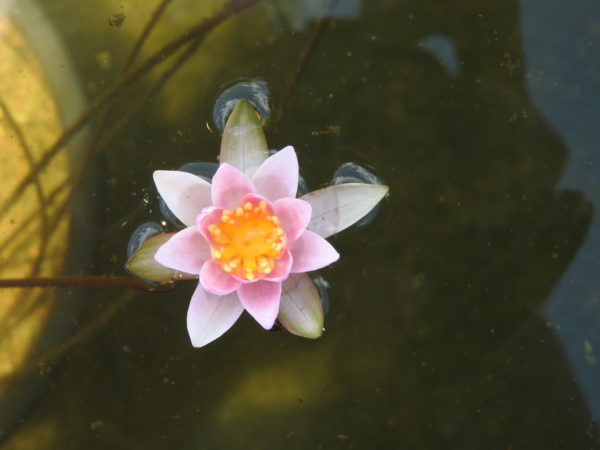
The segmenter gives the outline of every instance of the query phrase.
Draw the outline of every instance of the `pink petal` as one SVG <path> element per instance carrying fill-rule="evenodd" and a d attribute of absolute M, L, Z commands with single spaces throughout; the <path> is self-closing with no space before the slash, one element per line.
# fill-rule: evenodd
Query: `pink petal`
<path fill-rule="evenodd" d="M 278 314 L 282 287 L 280 283 L 261 280 L 252 283 L 244 284 L 239 288 L 237 292 L 240 302 L 248 312 L 265 329 L 271 329 Z"/>
<path fill-rule="evenodd" d="M 265 201 L 267 209 L 271 215 L 275 212 L 273 205 L 270 201 L 261 195 L 256 193 L 249 193 L 242 197 L 239 204 L 244 204 L 249 201 L 252 205 L 257 206 L 259 205 L 261 201 Z"/>
<path fill-rule="evenodd" d="M 284 198 L 276 201 L 273 205 L 276 214 L 286 235 L 288 241 L 288 245 L 292 245 L 295 240 L 305 231 L 311 217 L 312 209 L 311 205 L 304 200 L 292 198 Z"/>
<path fill-rule="evenodd" d="M 295 243 L 292 249 L 293 263 L 291 271 L 294 273 L 314 271 L 335 262 L 339 257 L 338 253 L 329 242 L 317 234 L 307 230 Z"/>
<path fill-rule="evenodd" d="M 212 201 L 214 206 L 226 209 L 233 209 L 238 206 L 243 196 L 247 194 L 256 192 L 255 188 L 250 180 L 244 174 L 234 167 L 225 163 L 220 165 L 212 180 Z"/>
<path fill-rule="evenodd" d="M 222 214 L 223 209 L 219 208 L 212 207 L 208 207 L 203 209 L 201 213 L 197 217 L 197 225 L 200 233 L 209 244 L 214 244 L 212 236 L 208 230 L 208 226 L 212 224 L 216 224 L 220 222 Z"/>
<path fill-rule="evenodd" d="M 224 296 L 219 296 L 206 292 L 199 283 L 193 295 L 188 309 L 187 318 L 187 325 L 189 336 L 194 347 L 201 347 L 211 342 L 219 337 L 231 327 L 238 319 L 244 309 L 236 294 L 232 293 Z"/>
<path fill-rule="evenodd" d="M 154 256 L 155 260 L 164 266 L 180 271 L 195 274 L 199 274 L 203 265 L 210 257 L 210 250 L 208 245 L 203 237 L 200 233 L 197 227 L 189 227 L 180 231 L 171 237 L 166 243 L 159 247 Z"/>
<path fill-rule="evenodd" d="M 147 239 L 131 256 L 126 263 L 126 270 L 130 273 L 144 279 L 162 283 L 183 279 L 192 279 L 197 278 L 198 274 L 192 274 L 175 270 L 156 261 L 155 256 L 158 250 L 162 246 L 176 234 L 174 231 L 170 233 L 159 233 Z"/>
<path fill-rule="evenodd" d="M 298 161 L 293 147 L 289 146 L 267 158 L 256 171 L 252 180 L 257 192 L 272 201 L 282 198 L 295 198 L 297 190 L 299 172 Z"/>
<path fill-rule="evenodd" d="M 160 170 L 154 172 L 153 176 L 155 184 L 160 195 L 168 207 L 177 217 L 181 222 L 188 226 L 194 226 L 196 217 L 203 208 L 211 204 L 211 185 L 200 177 L 186 172 L 176 171 L 168 171 Z"/>
<path fill-rule="evenodd" d="M 282 257 L 280 259 L 276 260 L 276 264 L 272 272 L 264 276 L 264 279 L 267 280 L 276 282 L 285 280 L 289 276 L 293 263 L 293 259 L 291 254 L 289 250 L 286 250 Z"/>
<path fill-rule="evenodd" d="M 200 274 L 200 284 L 209 292 L 218 295 L 223 295 L 231 293 L 240 287 L 241 282 L 232 277 L 231 275 L 224 271 L 220 265 L 209 259 L 202 267 Z"/>

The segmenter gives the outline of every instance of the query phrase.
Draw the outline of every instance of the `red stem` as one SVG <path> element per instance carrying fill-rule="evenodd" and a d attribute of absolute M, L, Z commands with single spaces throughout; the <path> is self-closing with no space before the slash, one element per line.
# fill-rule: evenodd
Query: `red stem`
<path fill-rule="evenodd" d="M 116 286 L 140 289 L 146 291 L 165 291 L 170 290 L 171 285 L 163 286 L 156 286 L 137 278 L 122 276 L 108 276 L 103 275 L 99 276 L 84 276 L 40 278 L 26 278 L 0 279 L 0 289 L 7 288 L 23 288 L 46 287 L 66 287 L 89 286 Z"/>

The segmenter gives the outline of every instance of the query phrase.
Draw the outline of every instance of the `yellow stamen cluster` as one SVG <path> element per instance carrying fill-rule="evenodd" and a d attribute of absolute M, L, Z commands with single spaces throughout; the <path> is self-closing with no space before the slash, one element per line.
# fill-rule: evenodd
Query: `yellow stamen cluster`
<path fill-rule="evenodd" d="M 276 264 L 275 260 L 282 256 L 286 245 L 286 237 L 277 217 L 268 209 L 265 200 L 260 200 L 257 205 L 248 201 L 235 209 L 223 210 L 220 222 L 208 226 L 208 230 L 214 242 L 211 246 L 211 253 L 213 261 L 217 262 L 227 272 L 246 280 L 253 280 L 272 272 Z"/>

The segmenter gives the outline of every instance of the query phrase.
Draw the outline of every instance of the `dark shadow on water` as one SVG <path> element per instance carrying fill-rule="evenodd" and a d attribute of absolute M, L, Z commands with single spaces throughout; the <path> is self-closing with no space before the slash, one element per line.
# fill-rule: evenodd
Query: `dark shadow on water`
<path fill-rule="evenodd" d="M 415 2 L 396 7 L 390 0 L 387 9 L 365 7 L 362 24 L 340 24 L 334 33 L 339 43 L 320 61 L 322 73 L 336 74 L 326 86 L 319 85 L 326 107 L 310 108 L 310 102 L 296 102 L 287 119 L 311 128 L 332 122 L 342 128 L 341 138 L 312 143 L 304 159 L 306 173 L 311 173 L 310 163 L 334 167 L 336 162 L 361 155 L 392 188 L 386 219 L 379 218 L 368 231 L 349 232 L 338 239 L 344 259 L 331 277 L 333 298 L 347 298 L 352 303 L 342 321 L 329 326 L 354 329 L 354 339 L 343 344 L 359 353 L 374 347 L 381 348 L 370 355 L 373 372 L 377 372 L 378 358 L 393 355 L 384 386 L 364 380 L 363 389 L 374 389 L 372 398 L 358 406 L 349 399 L 339 403 L 339 428 L 349 417 L 348 411 L 373 411 L 381 401 L 374 393 L 380 388 L 389 402 L 386 413 L 378 410 L 382 422 L 393 418 L 394 427 L 377 424 L 379 449 L 392 440 L 410 448 L 508 448 L 512 445 L 534 448 L 590 447 L 597 444 L 597 436 L 589 432 L 590 418 L 561 349 L 542 314 L 546 299 L 585 237 L 593 209 L 580 193 L 556 189 L 568 153 L 563 143 L 534 108 L 525 92 L 516 2 L 454 2 L 445 9 L 438 4 L 430 9 Z M 418 41 L 439 33 L 454 43 L 459 69 L 453 77 L 431 53 L 418 46 Z M 306 80 L 303 93 L 307 98 L 318 80 Z M 294 132 L 283 128 L 281 135 Z"/>

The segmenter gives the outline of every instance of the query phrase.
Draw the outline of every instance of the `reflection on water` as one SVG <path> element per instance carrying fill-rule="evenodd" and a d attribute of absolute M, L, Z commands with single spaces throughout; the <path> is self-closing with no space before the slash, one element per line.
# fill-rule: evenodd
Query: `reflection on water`
<path fill-rule="evenodd" d="M 72 260 L 65 245 L 74 218 L 68 203 L 77 201 L 77 196 L 70 192 L 68 180 L 78 149 L 73 143 L 42 170 L 39 166 L 45 151 L 64 128 L 64 122 L 72 120 L 82 102 L 80 91 L 74 85 L 67 103 L 60 97 L 64 92 L 62 84 L 74 80 L 70 64 L 51 26 L 42 20 L 43 16 L 35 6 L 24 0 L 19 6 L 27 9 L 18 14 L 7 14 L 7 2 L 0 2 L 0 178 L 2 182 L 0 201 L 3 207 L 0 217 L 0 278 L 43 277 L 59 275 L 65 261 Z M 39 376 L 33 376 L 26 368 L 34 368 L 43 374 L 47 371 L 41 357 L 59 344 L 71 328 L 68 318 L 73 306 L 65 297 L 40 289 L 14 289 L 0 291 L 0 430 L 7 429 L 19 421 L 43 383 Z M 45 30 L 44 41 L 38 40 L 41 28 Z M 29 177 L 30 182 L 20 187 L 18 182 Z M 16 201 L 10 201 L 11 192 L 17 192 Z M 59 80 L 57 66 L 61 67 Z"/>
<path fill-rule="evenodd" d="M 128 259 L 138 250 L 143 243 L 151 237 L 165 231 L 162 225 L 155 222 L 145 222 L 137 227 L 133 232 L 128 242 L 127 247 L 126 254 Z M 174 216 L 173 218 L 175 221 L 176 219 Z M 172 213 L 168 212 L 172 215 Z"/>
<path fill-rule="evenodd" d="M 242 99 L 248 100 L 253 107 L 260 115 L 263 123 L 268 123 L 270 115 L 269 94 L 269 89 L 267 83 L 262 80 L 252 80 L 248 81 L 241 81 L 223 91 L 216 100 L 213 110 L 213 121 L 217 128 L 222 132 L 225 127 L 226 121 L 236 104 Z"/>
<path fill-rule="evenodd" d="M 106 182 L 88 199 L 95 205 L 98 230 L 92 262 L 82 264 L 86 273 L 121 273 L 128 239 L 138 223 L 162 220 L 151 184 L 151 171 L 209 159 L 218 152 L 219 136 L 205 127 L 221 87 L 236 80 L 261 78 L 269 84 L 275 108 L 293 81 L 287 109 L 276 130 L 267 129 L 270 146 L 295 145 L 307 184 L 314 188 L 343 162 L 352 160 L 387 181 L 392 195 L 374 222 L 361 229 L 342 232 L 333 243 L 344 258 L 322 274 L 330 285 L 327 331 L 320 341 L 298 340 L 282 332 L 262 332 L 245 319 L 223 338 L 201 350 L 191 348 L 185 328 L 185 312 L 194 283 L 181 283 L 169 294 L 135 293 L 134 299 L 55 361 L 54 371 L 40 380 L 47 387 L 17 427 L 3 432 L 5 449 L 99 448 L 263 449 L 298 448 L 596 448 L 599 436 L 577 379 L 544 312 L 551 294 L 586 242 L 598 191 L 565 190 L 560 183 L 572 152 L 528 95 L 519 3 L 461 0 L 450 5 L 389 0 L 359 3 L 355 13 L 335 15 L 315 41 L 314 10 L 327 11 L 325 3 L 266 0 L 219 26 L 159 94 L 152 95 L 128 125 L 96 159 Z M 48 13 L 64 32 L 91 99 L 112 83 L 153 9 L 132 1 L 100 2 L 85 12 L 65 0 L 54 2 Z M 223 2 L 171 1 L 143 49 L 142 59 L 191 25 L 218 11 Z M 110 288 L 88 291 L 76 329 L 95 323 L 125 293 Z M 145 95 L 160 73 L 157 69 L 116 99 L 106 123 L 117 122 L 129 105 Z M 101 50 L 111 53 L 112 66 L 99 72 L 96 56 Z M 111 27 L 106 20 L 118 12 L 126 16 L 120 28 Z M 452 47 L 451 57 L 445 50 L 430 37 L 443 36 Z M 309 42 L 316 42 L 305 63 L 299 63 Z M 590 336 L 587 357 L 600 347 Z M 302 26 L 287 20 L 293 10 Z"/>
<path fill-rule="evenodd" d="M 447 38 L 441 35 L 430 35 L 421 40 L 420 44 L 425 48 L 432 52 L 445 67 L 449 74 L 453 76 L 458 74 L 460 62 L 457 60 L 456 53 L 453 42 Z"/>
<path fill-rule="evenodd" d="M 522 0 L 522 20 L 528 70 L 528 89 L 536 105 L 540 107 L 552 125 L 564 138 L 572 154 L 560 183 L 566 188 L 580 189 L 588 196 L 596 200 L 600 197 L 600 181 L 597 170 L 600 165 L 598 147 L 600 132 L 596 124 L 600 113 L 600 103 L 588 94 L 598 90 L 600 64 L 595 49 L 600 41 L 600 5 L 594 2 L 576 1 L 567 14 L 560 7 L 560 2 L 539 2 L 535 0 Z M 600 283 L 598 268 L 600 241 L 599 209 L 595 207 L 594 216 L 585 244 L 554 290 L 546 310 L 549 318 L 575 369 L 576 374 L 596 419 L 600 418 L 600 388 L 597 382 L 600 376 L 600 367 L 596 361 L 600 345 Z"/>

